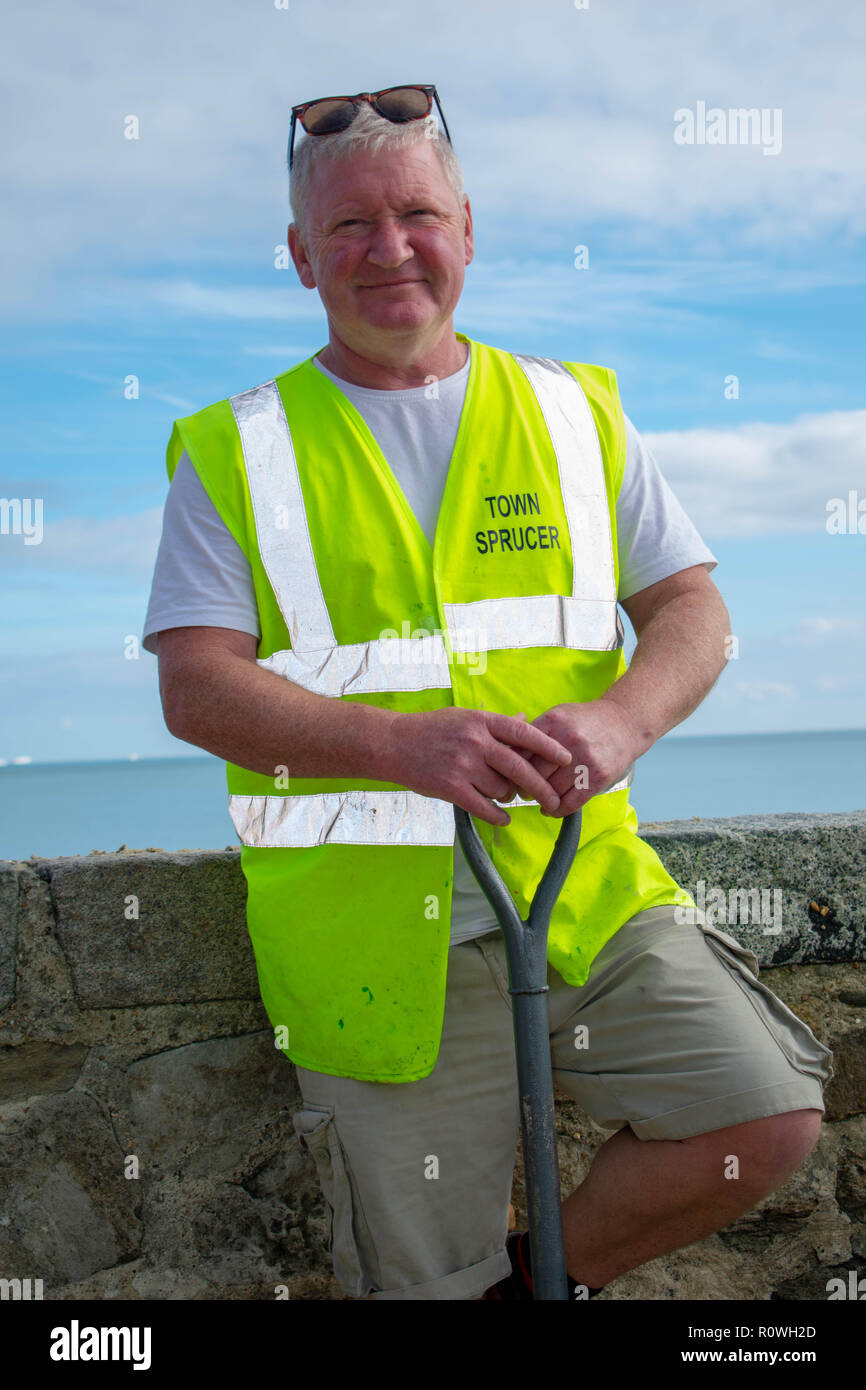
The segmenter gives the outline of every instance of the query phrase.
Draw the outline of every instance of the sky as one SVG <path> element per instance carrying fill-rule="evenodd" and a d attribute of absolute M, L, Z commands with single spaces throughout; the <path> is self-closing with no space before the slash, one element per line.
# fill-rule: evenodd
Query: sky
<path fill-rule="evenodd" d="M 8 14 L 4 27 L 4 128 L 0 232 L 3 459 L 0 481 L 0 763 L 202 754 L 170 734 L 162 721 L 156 657 L 139 648 L 168 487 L 164 453 L 174 420 L 267 380 L 323 347 L 329 334 L 322 304 L 280 260 L 289 217 L 286 148 L 291 105 L 316 96 L 435 81 L 471 200 L 477 246 L 454 325 L 469 336 L 507 350 L 614 367 L 624 407 L 719 564 L 712 574 L 730 610 L 736 653 L 703 704 L 668 736 L 857 728 L 866 726 L 866 395 L 864 391 L 866 14 L 847 0 L 712 4 L 704 0 L 473 1 L 364 0 L 152 1 L 146 5 L 46 1 Z M 732 110 L 762 112 L 750 142 Z"/>

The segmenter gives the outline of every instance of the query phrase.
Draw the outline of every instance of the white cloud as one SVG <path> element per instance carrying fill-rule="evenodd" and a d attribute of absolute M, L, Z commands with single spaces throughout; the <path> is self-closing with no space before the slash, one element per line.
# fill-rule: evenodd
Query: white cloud
<path fill-rule="evenodd" d="M 834 636 L 866 631 L 866 621 L 842 616 L 819 616 L 803 618 L 796 627 L 781 635 L 780 640 L 783 645 L 814 645 Z"/>
<path fill-rule="evenodd" d="M 33 577 L 50 573 L 61 573 L 65 576 L 97 575 L 105 583 L 107 575 L 114 582 L 123 576 L 139 578 L 152 573 L 161 535 L 163 507 L 155 507 L 136 513 L 104 518 L 81 516 L 54 519 L 48 514 L 43 517 L 43 537 L 40 544 L 25 546 L 20 535 L 4 536 L 0 545 L 0 568 L 16 570 L 19 575 Z"/>
<path fill-rule="evenodd" d="M 739 681 L 734 684 L 737 692 L 743 695 L 750 701 L 759 702 L 776 699 L 789 699 L 794 697 L 796 692 L 793 686 L 782 682 L 764 680 L 752 682 Z"/>
<path fill-rule="evenodd" d="M 792 362 L 807 365 L 825 365 L 825 358 L 793 348 L 787 344 L 768 339 L 759 339 L 754 348 L 755 356 L 771 361 Z"/>
<path fill-rule="evenodd" d="M 282 287 L 272 289 L 234 288 L 214 288 L 187 280 L 177 282 L 167 281 L 150 286 L 151 296 L 158 301 L 193 315 L 221 318 L 315 320 L 324 322 L 324 310 L 317 294 L 292 285 L 290 293 L 282 292 Z"/>
<path fill-rule="evenodd" d="M 802 415 L 790 423 L 747 423 L 727 430 L 710 428 L 643 434 L 662 471 L 694 524 L 707 536 L 752 536 L 790 532 L 825 532 L 829 499 L 843 497 L 866 476 L 866 410 Z"/>
<path fill-rule="evenodd" d="M 154 397 L 162 402 L 185 410 L 191 412 L 197 408 L 196 403 L 173 395 L 153 390 L 150 394 Z"/>

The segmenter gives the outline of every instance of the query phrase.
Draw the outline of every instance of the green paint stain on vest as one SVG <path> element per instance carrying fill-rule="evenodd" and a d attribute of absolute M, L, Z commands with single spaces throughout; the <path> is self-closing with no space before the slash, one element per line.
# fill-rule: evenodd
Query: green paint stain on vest
<path fill-rule="evenodd" d="M 361 992 L 365 992 L 369 995 L 368 1004 L 372 1003 L 374 998 L 369 988 L 365 986 L 366 987 L 361 987 Z"/>
<path fill-rule="evenodd" d="M 338 1025 L 341 1030 L 344 1026 L 344 1021 L 342 1018 L 338 1020 Z"/>

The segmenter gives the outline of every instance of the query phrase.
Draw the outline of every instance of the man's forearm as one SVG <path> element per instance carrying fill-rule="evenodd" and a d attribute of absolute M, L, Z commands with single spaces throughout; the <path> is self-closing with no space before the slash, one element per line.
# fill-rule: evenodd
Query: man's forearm
<path fill-rule="evenodd" d="M 270 776 L 284 766 L 290 776 L 358 778 L 390 782 L 388 762 L 388 732 L 396 714 L 365 703 L 333 699 L 312 693 L 248 660 L 217 650 L 179 681 L 168 726 L 173 734 L 229 762 Z"/>
<path fill-rule="evenodd" d="M 715 593 L 681 593 L 659 609 L 642 629 L 628 669 L 600 698 L 615 703 L 628 717 L 645 746 L 644 752 L 664 734 L 681 722 L 699 705 L 716 682 L 727 661 L 725 642 L 729 632 L 730 619 L 724 601 Z"/>

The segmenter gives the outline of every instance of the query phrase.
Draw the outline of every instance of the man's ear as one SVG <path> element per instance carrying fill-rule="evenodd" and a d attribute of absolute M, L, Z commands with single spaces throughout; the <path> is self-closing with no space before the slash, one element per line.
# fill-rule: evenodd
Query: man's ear
<path fill-rule="evenodd" d="M 469 265 L 473 259 L 474 251 L 474 232 L 470 202 L 468 196 L 464 194 L 464 230 L 465 264 Z"/>
<path fill-rule="evenodd" d="M 294 222 L 288 225 L 288 246 L 300 280 L 303 286 L 311 289 L 316 288 L 316 282 L 312 266 L 307 256 L 299 229 Z"/>

